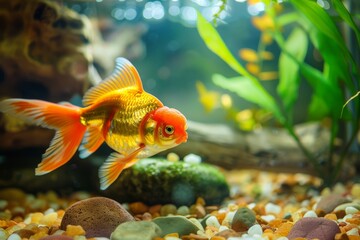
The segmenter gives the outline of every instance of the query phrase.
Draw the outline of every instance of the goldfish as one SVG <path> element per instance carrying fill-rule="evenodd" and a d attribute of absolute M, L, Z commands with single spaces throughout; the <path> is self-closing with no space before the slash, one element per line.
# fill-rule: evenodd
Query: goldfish
<path fill-rule="evenodd" d="M 80 158 L 85 158 L 97 150 L 104 142 L 114 150 L 99 169 L 100 189 L 105 190 L 117 179 L 123 170 L 130 167 L 141 159 L 149 157 L 167 149 L 172 148 L 187 141 L 187 121 L 184 115 L 178 110 L 164 106 L 160 100 L 143 89 L 142 82 L 138 72 L 134 66 L 125 58 L 117 58 L 114 72 L 107 78 L 88 90 L 84 95 L 82 102 L 84 107 L 79 107 L 67 102 L 55 103 L 39 100 L 14 98 L 6 99 L 0 102 L 0 112 L 12 115 L 25 121 L 39 126 L 56 130 L 55 134 L 48 148 L 42 156 L 42 160 L 35 170 L 35 175 L 42 175 L 51 172 L 68 162 L 78 150 Z"/>

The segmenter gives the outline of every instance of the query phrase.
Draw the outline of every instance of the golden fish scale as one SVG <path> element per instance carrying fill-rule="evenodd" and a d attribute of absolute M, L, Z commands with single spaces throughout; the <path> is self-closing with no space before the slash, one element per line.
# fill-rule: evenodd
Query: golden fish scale
<path fill-rule="evenodd" d="M 127 91 L 119 91 L 106 95 L 95 104 L 89 108 L 89 110 L 84 112 L 82 116 L 88 125 L 103 125 L 112 114 L 113 116 L 108 133 L 106 135 L 106 141 L 109 146 L 115 150 L 119 151 L 121 153 L 125 153 L 129 151 L 132 151 L 137 148 L 140 141 L 139 131 L 140 123 L 146 114 L 162 106 L 161 102 L 156 98 L 150 94 L 143 92 L 139 93 L 136 89 L 124 89 Z M 153 139 L 149 139 L 149 135 L 153 135 L 150 129 L 146 129 L 146 139 L 153 143 Z"/>

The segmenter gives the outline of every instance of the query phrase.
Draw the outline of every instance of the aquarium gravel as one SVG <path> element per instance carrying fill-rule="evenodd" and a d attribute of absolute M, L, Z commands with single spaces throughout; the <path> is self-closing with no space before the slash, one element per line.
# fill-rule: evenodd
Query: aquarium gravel
<path fill-rule="evenodd" d="M 149 206 L 141 202 L 124 203 L 120 206 L 132 214 L 127 222 L 119 225 L 110 236 L 87 236 L 89 226 L 74 225 L 69 224 L 61 229 L 62 219 L 72 205 L 96 196 L 86 192 L 77 192 L 65 197 L 54 192 L 40 193 L 33 195 L 14 188 L 0 190 L 0 239 L 19 240 L 23 239 L 36 240 L 40 239 L 47 240 L 55 239 L 60 240 L 72 239 L 81 240 L 89 239 L 94 240 L 116 239 L 169 240 L 202 240 L 279 239 L 283 240 L 290 239 L 348 239 L 352 240 L 360 239 L 360 183 L 337 184 L 332 188 L 325 188 L 320 190 L 321 181 L 317 178 L 302 174 L 278 174 L 252 170 L 248 171 L 243 170 L 224 173 L 231 187 L 231 197 L 227 199 L 220 205 L 207 205 L 203 198 L 198 198 L 195 204 L 188 206 L 176 206 L 172 204 L 156 205 Z M 94 212 L 94 218 L 107 215 L 103 212 Z M 138 237 L 131 235 L 138 230 Z M 96 229 L 97 225 L 89 227 Z M 114 201 L 109 199 L 104 201 Z"/>

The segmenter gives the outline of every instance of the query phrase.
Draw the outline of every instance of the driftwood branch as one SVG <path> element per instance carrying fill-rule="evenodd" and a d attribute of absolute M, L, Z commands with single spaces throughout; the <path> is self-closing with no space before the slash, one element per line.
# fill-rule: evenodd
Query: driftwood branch
<path fill-rule="evenodd" d="M 179 146 L 175 149 L 171 150 L 176 152 L 181 156 L 192 153 L 202 156 L 204 161 L 229 169 L 258 169 L 282 172 L 299 172 L 313 174 L 314 172 L 308 161 L 295 142 L 289 135 L 285 129 L 260 129 L 246 133 L 235 130 L 228 126 L 220 124 L 204 124 L 190 121 L 188 130 L 189 136 L 188 142 Z M 315 123 L 296 126 L 296 131 L 304 145 L 313 153 L 319 156 L 324 154 L 327 150 L 328 145 L 329 133 L 327 129 Z"/>

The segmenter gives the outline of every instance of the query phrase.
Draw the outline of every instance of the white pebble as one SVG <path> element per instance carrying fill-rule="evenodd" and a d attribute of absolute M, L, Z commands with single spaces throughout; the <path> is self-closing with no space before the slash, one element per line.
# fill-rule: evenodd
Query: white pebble
<path fill-rule="evenodd" d="M 265 206 L 265 210 L 267 214 L 279 214 L 281 211 L 281 207 L 272 203 L 267 203 Z"/>
<path fill-rule="evenodd" d="M 233 220 L 235 213 L 235 211 L 231 211 L 233 212 L 228 212 L 225 217 L 222 224 L 224 225 L 228 225 L 230 226 Z"/>
<path fill-rule="evenodd" d="M 248 233 L 251 237 L 252 236 L 258 235 L 261 236 L 263 233 L 262 227 L 258 224 L 256 224 L 252 226 L 248 229 Z"/>
<path fill-rule="evenodd" d="M 288 240 L 288 238 L 283 236 L 278 238 L 276 239 L 278 240 Z"/>
<path fill-rule="evenodd" d="M 7 240 L 21 240 L 21 237 L 17 234 L 13 233 L 15 234 L 11 234 L 8 238 Z"/>
<path fill-rule="evenodd" d="M 308 217 L 318 217 L 315 211 L 311 210 L 312 211 L 307 211 L 304 215 L 303 217 L 305 218 Z"/>
<path fill-rule="evenodd" d="M 180 238 L 172 236 L 169 236 L 165 237 L 165 240 L 182 240 Z"/>
<path fill-rule="evenodd" d="M 344 216 L 343 220 L 346 221 L 348 219 L 353 218 L 353 214 L 348 214 Z"/>
<path fill-rule="evenodd" d="M 358 228 L 353 228 L 346 232 L 347 234 L 348 235 L 359 236 L 359 233 Z"/>
<path fill-rule="evenodd" d="M 252 209 L 257 205 L 255 203 L 251 203 L 246 206 L 250 209 Z"/>
<path fill-rule="evenodd" d="M 183 160 L 185 161 L 183 162 L 192 163 L 201 163 L 201 157 L 197 155 L 193 154 L 189 154 L 185 156 Z"/>
<path fill-rule="evenodd" d="M 210 217 L 206 219 L 206 225 L 208 226 L 212 226 L 218 228 L 220 227 L 220 224 L 218 220 L 215 216 L 210 216 Z"/>
<path fill-rule="evenodd" d="M 263 215 L 262 217 L 261 215 L 261 219 L 265 220 L 263 221 L 269 222 L 275 219 L 275 216 L 273 215 Z"/>
<path fill-rule="evenodd" d="M 219 227 L 219 232 L 230 229 L 226 226 L 222 225 Z"/>
<path fill-rule="evenodd" d="M 0 239 L 7 239 L 8 234 L 4 229 L 0 228 Z"/>
<path fill-rule="evenodd" d="M 348 207 L 346 207 L 345 210 L 346 214 L 354 214 L 358 212 L 359 210 L 357 208 L 350 206 Z"/>
<path fill-rule="evenodd" d="M 54 213 L 55 212 L 54 209 L 51 208 L 47 209 L 44 213 L 44 215 L 51 214 L 49 213 Z"/>

